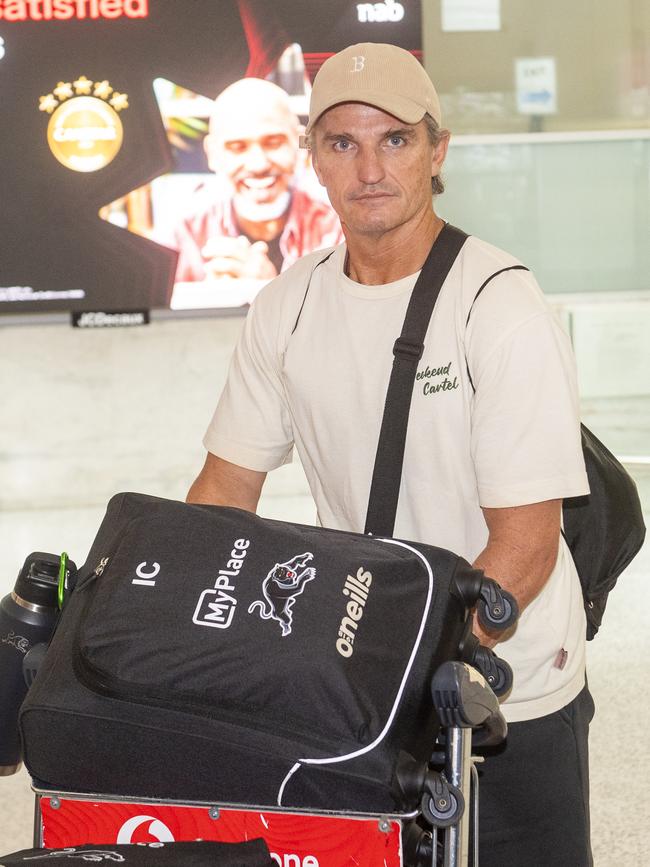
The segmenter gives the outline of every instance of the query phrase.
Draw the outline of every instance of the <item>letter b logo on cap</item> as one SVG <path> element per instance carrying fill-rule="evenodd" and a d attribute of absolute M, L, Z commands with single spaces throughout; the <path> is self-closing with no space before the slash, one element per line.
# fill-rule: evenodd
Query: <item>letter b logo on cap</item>
<path fill-rule="evenodd" d="M 360 55 L 358 56 L 353 56 L 353 67 L 352 72 L 358 72 L 364 69 L 365 63 L 365 56 Z"/>

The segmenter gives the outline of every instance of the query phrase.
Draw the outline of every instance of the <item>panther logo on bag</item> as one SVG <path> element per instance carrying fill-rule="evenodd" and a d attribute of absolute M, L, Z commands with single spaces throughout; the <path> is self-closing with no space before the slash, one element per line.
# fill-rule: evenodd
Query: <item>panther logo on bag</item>
<path fill-rule="evenodd" d="M 307 582 L 316 577 L 316 569 L 305 565 L 314 558 L 312 553 L 307 552 L 296 556 L 285 562 L 276 564 L 269 572 L 262 585 L 262 591 L 265 601 L 257 600 L 250 605 L 248 609 L 249 614 L 258 609 L 260 617 L 265 620 L 274 619 L 280 623 L 283 637 L 291 633 L 293 616 L 292 609 L 296 597 L 302 593 Z"/>

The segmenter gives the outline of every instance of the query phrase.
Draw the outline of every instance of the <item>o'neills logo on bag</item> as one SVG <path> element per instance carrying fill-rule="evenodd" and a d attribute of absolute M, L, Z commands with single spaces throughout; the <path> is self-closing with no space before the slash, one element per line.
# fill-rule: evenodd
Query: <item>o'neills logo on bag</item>
<path fill-rule="evenodd" d="M 346 606 L 346 612 L 339 626 L 336 648 L 339 654 L 348 659 L 353 655 L 358 626 L 363 616 L 372 580 L 372 574 L 361 566 L 355 576 L 348 575 L 342 592 L 349 600 Z"/>
<path fill-rule="evenodd" d="M 52 92 L 39 98 L 39 110 L 51 115 L 47 130 L 47 139 L 51 151 L 57 160 L 69 169 L 80 172 L 93 172 L 103 168 L 113 160 L 121 148 L 123 139 L 123 127 L 118 113 L 129 107 L 127 94 L 116 91 L 107 80 L 93 81 L 82 75 L 72 82 L 60 81 Z"/>
<path fill-rule="evenodd" d="M 251 540 L 243 539 L 236 539 L 225 567 L 219 570 L 214 586 L 203 591 L 199 599 L 192 619 L 194 624 L 224 629 L 230 626 L 234 616 L 237 600 L 233 594 L 235 590 L 233 580 L 239 575 Z"/>

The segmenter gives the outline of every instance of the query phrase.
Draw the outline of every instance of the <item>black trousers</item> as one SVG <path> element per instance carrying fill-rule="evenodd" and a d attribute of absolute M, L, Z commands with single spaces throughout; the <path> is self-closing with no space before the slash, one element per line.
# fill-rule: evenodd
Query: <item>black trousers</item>
<path fill-rule="evenodd" d="M 479 867 L 592 867 L 589 816 L 588 728 L 595 709 L 591 695 L 586 685 L 577 698 L 558 712 L 533 720 L 509 724 L 507 741 L 497 747 L 478 752 L 486 756 L 485 762 L 479 765 Z"/>

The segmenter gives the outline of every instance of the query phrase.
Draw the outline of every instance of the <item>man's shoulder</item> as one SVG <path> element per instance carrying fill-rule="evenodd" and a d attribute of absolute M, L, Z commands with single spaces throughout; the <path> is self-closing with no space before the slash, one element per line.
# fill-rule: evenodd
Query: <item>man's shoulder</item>
<path fill-rule="evenodd" d="M 301 304 L 312 274 L 317 267 L 336 255 L 342 245 L 328 247 L 314 251 L 301 257 L 292 265 L 264 286 L 258 294 L 254 302 L 254 306 L 259 309 L 280 308 L 292 308 L 296 303 Z"/>
<path fill-rule="evenodd" d="M 473 270 L 484 272 L 488 276 L 505 268 L 517 267 L 522 268 L 527 267 L 517 257 L 506 251 L 471 234 L 463 248 L 463 257 L 465 265 L 471 266 Z"/>
<path fill-rule="evenodd" d="M 291 266 L 264 286 L 257 295 L 252 304 L 249 313 L 251 327 L 257 331 L 271 335 L 278 352 L 282 352 L 286 346 L 298 317 L 312 274 L 321 262 L 336 255 L 337 247 L 329 247 L 306 255 L 299 259 Z"/>
<path fill-rule="evenodd" d="M 459 301 L 461 305 L 461 318 L 470 333 L 487 328 L 495 339 L 541 315 L 555 319 L 555 314 L 531 270 L 514 255 L 474 236 L 470 236 L 464 247 L 461 260 Z"/>
<path fill-rule="evenodd" d="M 470 236 L 465 244 L 460 258 L 463 304 L 471 306 L 479 294 L 488 297 L 495 303 L 500 301 L 510 304 L 523 304 L 526 308 L 531 305 L 535 308 L 546 304 L 542 291 L 529 267 L 514 255 L 500 248 L 474 236 Z"/>

